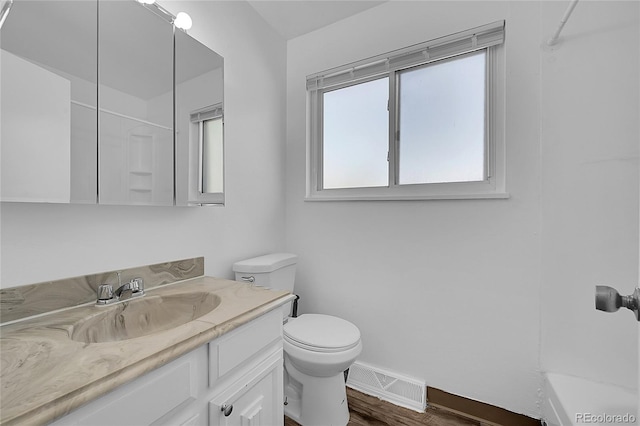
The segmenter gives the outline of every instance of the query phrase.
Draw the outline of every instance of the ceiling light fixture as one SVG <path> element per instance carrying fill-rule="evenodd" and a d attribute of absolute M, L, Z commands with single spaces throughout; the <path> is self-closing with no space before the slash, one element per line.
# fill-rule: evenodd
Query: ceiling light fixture
<path fill-rule="evenodd" d="M 184 12 L 179 12 L 176 17 L 174 21 L 174 25 L 178 28 L 182 29 L 183 30 L 189 30 L 192 26 L 192 20 L 190 16 L 186 13 Z"/>

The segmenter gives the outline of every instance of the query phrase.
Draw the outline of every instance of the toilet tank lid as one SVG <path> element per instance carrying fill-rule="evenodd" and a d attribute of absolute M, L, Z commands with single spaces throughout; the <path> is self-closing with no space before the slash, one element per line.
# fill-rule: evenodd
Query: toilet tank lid
<path fill-rule="evenodd" d="M 265 273 L 272 272 L 281 268 L 298 263 L 297 262 L 297 255 L 286 253 L 274 253 L 240 261 L 233 264 L 233 272 L 250 273 Z"/>

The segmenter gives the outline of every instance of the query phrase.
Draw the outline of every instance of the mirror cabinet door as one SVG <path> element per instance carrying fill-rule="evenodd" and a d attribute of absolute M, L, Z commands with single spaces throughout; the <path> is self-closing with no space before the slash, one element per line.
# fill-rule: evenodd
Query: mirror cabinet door
<path fill-rule="evenodd" d="M 181 205 L 193 205 L 224 204 L 224 176 L 223 99 L 223 58 L 218 54 L 180 30 L 175 31 L 175 93 L 176 139 L 177 185 L 176 204 Z"/>
<path fill-rule="evenodd" d="M 173 27 L 168 20 L 134 1 L 99 1 L 99 8 L 99 127 L 99 182 L 98 195 L 100 204 L 155 205 L 174 205 L 173 82 Z"/>
<path fill-rule="evenodd" d="M 2 201 L 67 203 L 95 203 L 97 191 L 97 35 L 97 0 L 91 1 L 15 1 L 0 31 L 1 63 L 1 189 L 0 193 Z"/>
<path fill-rule="evenodd" d="M 123 205 L 196 205 L 224 203 L 223 58 L 182 31 L 174 29 L 170 17 L 153 6 L 143 6 L 136 1 L 86 0 L 15 0 L 1 30 L 1 201 L 23 202 L 92 203 Z"/>

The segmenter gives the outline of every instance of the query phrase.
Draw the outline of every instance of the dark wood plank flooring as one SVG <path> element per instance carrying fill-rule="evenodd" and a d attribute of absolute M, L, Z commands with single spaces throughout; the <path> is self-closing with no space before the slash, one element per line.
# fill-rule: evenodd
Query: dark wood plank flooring
<path fill-rule="evenodd" d="M 466 418 L 439 408 L 428 407 L 425 413 L 419 413 L 387 402 L 351 389 L 347 387 L 347 395 L 350 414 L 350 419 L 348 426 L 467 426 L 481 426 L 480 422 Z M 285 426 L 300 426 L 294 421 L 285 417 Z"/>

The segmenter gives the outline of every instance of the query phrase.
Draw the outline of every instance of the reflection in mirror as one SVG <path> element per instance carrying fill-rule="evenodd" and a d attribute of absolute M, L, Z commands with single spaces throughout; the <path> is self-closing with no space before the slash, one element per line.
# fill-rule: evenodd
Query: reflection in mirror
<path fill-rule="evenodd" d="M 97 190 L 97 89 L 97 34 L 95 30 L 97 18 L 97 1 L 15 1 L 0 32 L 1 48 L 1 112 L 1 201 L 70 203 L 95 203 Z"/>
<path fill-rule="evenodd" d="M 99 101 L 100 105 L 99 164 L 99 204 L 160 205 L 174 205 L 173 88 L 173 27 L 169 21 L 134 1 L 99 1 L 99 8 Z"/>
<path fill-rule="evenodd" d="M 200 161 L 199 168 L 201 175 L 201 179 L 200 192 L 207 194 L 223 192 L 223 141 L 222 137 L 223 131 L 223 127 L 222 116 L 220 115 L 202 122 L 200 149 Z"/>
<path fill-rule="evenodd" d="M 175 92 L 177 167 L 177 205 L 224 204 L 224 180 L 223 93 L 223 58 L 210 49 L 178 29 L 175 34 L 175 77 L 176 83 Z"/>

